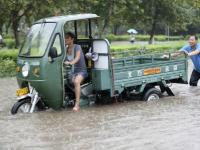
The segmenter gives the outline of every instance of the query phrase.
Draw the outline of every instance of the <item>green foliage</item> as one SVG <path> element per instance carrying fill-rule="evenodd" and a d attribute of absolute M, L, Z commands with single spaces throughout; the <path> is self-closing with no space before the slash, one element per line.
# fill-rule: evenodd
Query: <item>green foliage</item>
<path fill-rule="evenodd" d="M 139 41 L 148 41 L 149 39 L 149 35 L 136 35 L 136 40 Z M 163 35 L 156 35 L 154 38 L 155 41 L 166 41 L 167 40 L 167 36 Z"/>
<path fill-rule="evenodd" d="M 14 76 L 16 71 L 15 72 L 16 68 L 16 64 L 18 51 L 17 49 L 12 49 L 14 50 L 1 50 L 0 53 L 0 77 L 9 76 Z"/>
<path fill-rule="evenodd" d="M 106 36 L 106 40 L 107 38 L 110 42 L 115 41 L 128 41 L 130 37 L 129 35 L 116 35 L 110 34 Z"/>
<path fill-rule="evenodd" d="M 15 62 L 16 62 L 18 53 L 18 50 L 16 49 L 12 49 L 14 50 L 1 50 L 0 53 L 0 59 L 3 60 L 10 59 L 14 61 Z"/>
<path fill-rule="evenodd" d="M 114 0 L 75 0 L 77 1 L 69 0 L 62 1 L 50 0 L 46 0 L 42 1 L 38 0 L 32 1 L 24 0 L 14 1 L 0 0 L 0 22 L 3 22 L 0 25 L 0 33 L 12 27 L 15 32 L 14 37 L 17 43 L 19 43 L 17 39 L 18 30 L 21 26 L 21 24 L 24 26 L 29 26 L 35 21 L 42 18 L 59 15 L 64 15 L 80 13 L 95 13 L 101 17 L 97 20 L 99 21 L 94 23 L 98 28 L 99 34 L 101 38 L 105 33 L 120 34 L 130 28 L 135 28 L 141 31 L 140 33 L 148 34 L 153 35 L 160 34 L 164 34 L 169 28 L 170 34 L 180 34 L 178 33 L 186 34 L 187 29 L 193 32 L 200 31 L 199 27 L 200 23 L 199 19 L 200 13 L 200 2 L 195 0 L 196 1 L 182 0 L 122 0 L 118 1 Z M 114 37 L 110 34 L 107 38 L 111 40 L 115 38 L 120 41 L 129 39 L 126 37 Z M 158 37 L 153 38 L 158 41 L 162 41 L 166 38 Z M 138 40 L 142 40 L 142 38 L 145 38 L 145 42 L 149 37 L 140 37 L 139 35 Z M 178 39 L 173 37 L 169 40 L 176 40 Z"/>
<path fill-rule="evenodd" d="M 158 25 L 165 29 L 168 27 L 170 28 L 170 31 L 183 31 L 186 29 L 187 25 L 191 24 L 192 20 L 192 18 L 195 18 L 193 14 L 193 8 L 188 4 L 186 0 L 140 0 L 140 2 L 138 5 L 141 11 L 137 13 L 135 13 L 134 9 L 129 6 L 129 12 L 127 12 L 127 19 L 130 24 L 138 25 L 138 28 L 144 31 L 150 35 L 149 41 L 151 43 L 158 27 Z M 133 22 L 133 18 L 137 19 Z"/>
<path fill-rule="evenodd" d="M 4 35 L 3 33 L 3 38 L 6 39 L 12 39 L 14 37 L 10 34 L 6 34 Z"/>
<path fill-rule="evenodd" d="M 163 35 L 156 35 L 154 38 L 155 41 L 167 41 L 167 40 L 171 41 L 184 40 L 184 37 L 182 36 L 170 36 L 170 37 Z M 130 36 L 128 35 L 116 35 L 110 34 L 105 37 L 111 42 L 114 41 L 128 41 L 130 40 Z M 136 41 L 148 41 L 149 39 L 149 35 L 136 35 L 135 37 Z"/>
<path fill-rule="evenodd" d="M 8 39 L 4 39 L 4 43 L 5 43 L 7 48 L 9 49 L 13 49 L 15 46 L 15 40 L 11 38 L 6 38 Z"/>
<path fill-rule="evenodd" d="M 6 59 L 1 59 L 0 57 L 0 77 L 10 76 L 14 76 L 16 73 L 16 62 L 13 60 L 8 58 Z"/>
<path fill-rule="evenodd" d="M 120 52 L 130 50 L 145 50 L 155 52 L 159 52 L 168 51 L 175 50 L 175 51 L 180 49 L 184 44 L 185 46 L 185 41 L 180 41 L 178 42 L 170 43 L 158 45 L 148 45 L 144 46 L 138 45 L 121 45 L 119 46 L 115 45 L 117 46 L 113 45 L 111 47 L 111 51 L 114 52 Z"/>

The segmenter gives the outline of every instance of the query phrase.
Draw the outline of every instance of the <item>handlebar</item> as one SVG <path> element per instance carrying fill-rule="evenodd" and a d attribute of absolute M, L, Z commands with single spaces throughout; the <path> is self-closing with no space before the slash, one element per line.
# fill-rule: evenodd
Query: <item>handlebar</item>
<path fill-rule="evenodd" d="M 64 67 L 67 69 L 71 69 L 72 67 L 72 65 L 70 64 L 66 64 L 68 65 L 64 64 Z"/>

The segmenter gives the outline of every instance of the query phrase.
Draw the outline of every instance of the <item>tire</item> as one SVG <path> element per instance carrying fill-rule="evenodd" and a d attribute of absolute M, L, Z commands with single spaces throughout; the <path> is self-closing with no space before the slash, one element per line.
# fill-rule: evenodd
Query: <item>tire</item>
<path fill-rule="evenodd" d="M 43 101 L 39 100 L 36 105 L 37 106 L 35 106 L 38 111 L 43 111 L 47 109 L 47 107 L 44 103 Z"/>
<path fill-rule="evenodd" d="M 159 89 L 155 88 L 151 88 L 145 91 L 147 92 L 144 92 L 143 97 L 142 99 L 145 101 L 149 101 L 158 100 L 161 96 L 161 91 Z"/>
<path fill-rule="evenodd" d="M 26 113 L 28 113 L 30 111 L 31 107 L 31 99 L 30 98 L 27 98 L 23 99 L 19 101 L 16 102 L 13 106 L 11 110 L 11 114 L 13 114 L 13 115 L 19 112 Z"/>
<path fill-rule="evenodd" d="M 95 103 L 98 104 L 109 104 L 113 102 L 111 97 L 109 96 L 109 92 L 105 91 L 104 91 L 100 93 L 99 92 L 96 96 L 96 100 Z"/>

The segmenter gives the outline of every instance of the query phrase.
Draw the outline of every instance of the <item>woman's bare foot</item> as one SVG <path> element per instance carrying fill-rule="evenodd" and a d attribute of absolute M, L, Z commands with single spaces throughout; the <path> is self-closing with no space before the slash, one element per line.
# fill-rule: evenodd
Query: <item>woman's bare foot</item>
<path fill-rule="evenodd" d="M 80 107 L 78 106 L 74 106 L 73 109 L 74 112 L 78 112 L 80 109 Z"/>

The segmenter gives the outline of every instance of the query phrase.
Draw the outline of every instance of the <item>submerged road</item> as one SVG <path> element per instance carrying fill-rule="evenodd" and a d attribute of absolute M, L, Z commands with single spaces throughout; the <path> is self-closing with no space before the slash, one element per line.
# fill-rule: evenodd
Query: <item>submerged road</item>
<path fill-rule="evenodd" d="M 187 85 L 173 84 L 171 88 L 176 96 L 172 97 L 165 97 L 157 101 L 152 102 L 134 101 L 130 101 L 122 103 L 117 103 L 109 105 L 94 105 L 90 107 L 82 109 L 78 113 L 74 113 L 70 110 L 66 110 L 56 111 L 50 110 L 43 112 L 38 112 L 31 114 L 23 114 L 11 115 L 10 110 L 15 101 L 15 91 L 17 88 L 16 78 L 4 78 L 0 80 L 0 150 L 41 150 L 45 149 L 50 150 L 107 150 L 114 150 L 200 150 L 200 86 L 196 87 L 190 87 Z"/>

